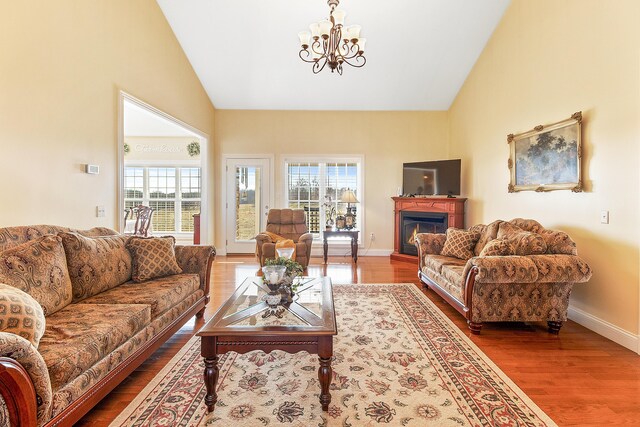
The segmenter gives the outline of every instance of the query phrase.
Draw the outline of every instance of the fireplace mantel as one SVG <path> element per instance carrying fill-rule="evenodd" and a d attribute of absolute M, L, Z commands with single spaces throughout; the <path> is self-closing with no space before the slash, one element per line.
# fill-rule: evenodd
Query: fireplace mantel
<path fill-rule="evenodd" d="M 391 259 L 405 261 L 417 262 L 417 256 L 401 253 L 401 211 L 407 211 L 434 213 L 447 213 L 448 227 L 464 228 L 464 206 L 467 199 L 463 198 L 429 197 L 392 197 L 395 203 L 394 214 L 394 251 L 391 255 Z"/>

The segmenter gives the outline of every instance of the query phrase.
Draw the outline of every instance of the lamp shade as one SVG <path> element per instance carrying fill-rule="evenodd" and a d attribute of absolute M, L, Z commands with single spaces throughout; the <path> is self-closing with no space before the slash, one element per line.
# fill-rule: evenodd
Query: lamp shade
<path fill-rule="evenodd" d="M 359 202 L 356 197 L 354 192 L 351 190 L 346 190 L 342 193 L 340 201 L 344 203 L 359 203 Z"/>
<path fill-rule="evenodd" d="M 335 21 L 335 25 L 344 25 L 346 13 L 345 11 L 340 9 L 337 9 L 332 12 L 332 16 L 333 16 Z"/>
<path fill-rule="evenodd" d="M 311 33 L 307 31 L 303 31 L 298 34 L 300 41 L 301 45 L 307 45 L 307 47 L 310 43 L 311 35 Z"/>

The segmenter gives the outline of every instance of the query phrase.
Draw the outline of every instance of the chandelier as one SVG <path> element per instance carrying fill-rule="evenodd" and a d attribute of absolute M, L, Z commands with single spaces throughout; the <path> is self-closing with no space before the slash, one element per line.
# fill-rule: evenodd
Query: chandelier
<path fill-rule="evenodd" d="M 361 26 L 357 25 L 345 27 L 344 23 L 346 14 L 344 10 L 336 9 L 340 0 L 328 0 L 327 2 L 331 9 L 329 19 L 314 23 L 310 25 L 311 32 L 305 31 L 299 33 L 300 42 L 302 48 L 299 53 L 300 58 L 305 62 L 313 64 L 312 70 L 315 75 L 323 70 L 327 64 L 332 72 L 337 71 L 341 76 L 344 64 L 359 68 L 365 65 L 367 59 L 363 56 L 366 39 L 360 37 Z"/>

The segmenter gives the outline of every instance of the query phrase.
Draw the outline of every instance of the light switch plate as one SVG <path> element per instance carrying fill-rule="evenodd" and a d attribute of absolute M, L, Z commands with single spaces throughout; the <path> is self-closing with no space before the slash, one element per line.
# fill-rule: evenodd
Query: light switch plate
<path fill-rule="evenodd" d="M 605 210 L 602 210 L 600 214 L 600 222 L 603 224 L 609 224 L 609 211 Z"/>
<path fill-rule="evenodd" d="M 106 212 L 104 206 L 96 206 L 96 216 L 99 217 L 105 217 Z"/>

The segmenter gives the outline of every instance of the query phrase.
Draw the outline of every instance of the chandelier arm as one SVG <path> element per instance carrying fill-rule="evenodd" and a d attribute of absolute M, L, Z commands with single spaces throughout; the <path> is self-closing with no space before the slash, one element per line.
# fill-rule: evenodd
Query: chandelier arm
<path fill-rule="evenodd" d="M 316 74 L 317 74 L 323 70 L 328 61 L 326 56 L 320 59 L 324 59 L 324 61 L 321 61 L 320 60 L 316 61 L 312 68 L 313 73 Z M 320 64 L 322 62 L 321 66 Z"/>
<path fill-rule="evenodd" d="M 311 52 L 309 50 L 301 49 L 299 53 L 299 56 L 304 62 L 311 63 L 317 62 L 313 59 L 307 59 L 301 55 L 303 55 L 303 52 L 305 52 L 307 57 L 309 57 L 311 56 Z"/>
<path fill-rule="evenodd" d="M 344 59 L 343 62 L 351 66 L 356 68 L 360 68 L 364 66 L 366 63 L 366 59 L 363 55 L 359 55 L 355 57 L 355 59 L 358 63 L 354 63 L 350 62 L 350 59 L 354 59 L 354 58 Z M 358 64 L 361 59 L 362 64 Z"/>
<path fill-rule="evenodd" d="M 319 55 L 324 55 L 325 51 L 321 50 L 322 46 L 320 42 L 320 40 L 317 40 L 312 43 L 311 48 L 313 51 L 315 53 Z"/>
<path fill-rule="evenodd" d="M 345 45 L 345 46 L 347 50 L 347 54 L 346 55 L 342 54 L 341 55 L 343 58 L 348 59 L 352 59 L 362 55 L 360 55 L 360 53 L 359 46 L 356 44 L 351 46 Z"/>

